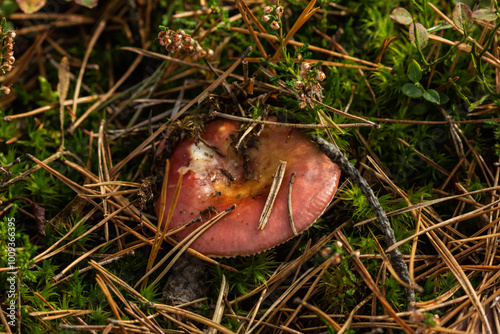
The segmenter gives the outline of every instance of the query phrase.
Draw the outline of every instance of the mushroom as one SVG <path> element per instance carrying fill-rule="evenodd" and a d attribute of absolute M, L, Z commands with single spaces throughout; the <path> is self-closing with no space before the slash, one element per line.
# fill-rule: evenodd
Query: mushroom
<path fill-rule="evenodd" d="M 190 247 L 208 256 L 223 257 L 255 254 L 272 248 L 290 239 L 309 228 L 323 212 L 332 199 L 337 189 L 340 176 L 340 169 L 298 130 L 274 126 L 266 126 L 258 138 L 255 147 L 247 147 L 244 154 L 237 153 L 234 142 L 240 122 L 219 119 L 207 124 L 201 140 L 197 145 L 190 139 L 185 140 L 176 147 L 170 158 L 169 178 L 163 181 L 168 182 L 164 216 L 166 216 L 172 201 L 179 178 L 183 178 L 177 202 L 168 229 L 176 228 L 202 215 L 204 221 L 193 224 L 174 235 L 178 240 L 182 240 L 201 224 L 220 212 L 235 204 L 236 208 L 230 212 L 192 243 Z M 155 205 L 157 216 L 160 206 L 158 200 Z"/>

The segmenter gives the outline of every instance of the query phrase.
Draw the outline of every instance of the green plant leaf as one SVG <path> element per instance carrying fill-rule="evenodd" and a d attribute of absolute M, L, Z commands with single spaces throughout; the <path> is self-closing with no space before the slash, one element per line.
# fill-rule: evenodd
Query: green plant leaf
<path fill-rule="evenodd" d="M 47 0 L 16 0 L 19 7 L 24 13 L 29 14 L 33 13 L 39 10 L 45 5 L 46 1 Z"/>
<path fill-rule="evenodd" d="M 420 81 L 422 77 L 422 70 L 420 66 L 417 61 L 413 60 L 412 61 L 408 67 L 408 71 L 407 73 L 408 77 L 411 81 L 415 83 Z"/>
<path fill-rule="evenodd" d="M 428 33 L 426 29 L 422 24 L 418 23 L 414 24 L 413 22 L 409 27 L 409 37 L 412 45 L 416 47 L 417 47 L 416 40 L 415 36 L 416 37 L 418 38 L 418 43 L 421 49 L 425 48 L 427 46 L 428 42 Z M 416 34 L 415 31 L 415 25 L 416 27 Z"/>
<path fill-rule="evenodd" d="M 403 93 L 408 96 L 413 98 L 417 98 L 422 97 L 423 93 L 424 93 L 423 89 L 411 83 L 406 83 L 402 88 Z"/>
<path fill-rule="evenodd" d="M 97 6 L 98 2 L 98 0 L 74 0 L 74 2 L 82 6 L 89 8 L 93 8 Z"/>
<path fill-rule="evenodd" d="M 489 95 L 490 94 L 486 94 L 476 101 L 470 104 L 469 108 L 468 109 L 469 112 L 473 111 L 475 108 L 483 104 L 487 97 L 488 99 Z"/>
<path fill-rule="evenodd" d="M 440 103 L 440 97 L 438 92 L 432 89 L 429 89 L 423 93 L 423 95 L 424 99 L 428 101 L 439 105 Z"/>
<path fill-rule="evenodd" d="M 470 8 L 465 4 L 461 2 L 459 2 L 456 6 L 454 10 L 452 15 L 453 21 L 457 27 L 465 31 L 468 31 L 471 27 L 473 23 L 472 14 L 472 12 Z"/>
<path fill-rule="evenodd" d="M 396 7 L 398 8 L 394 8 L 389 17 L 395 21 L 400 24 L 407 25 L 411 24 L 413 21 L 413 19 L 411 15 L 406 9 L 401 7 Z"/>
<path fill-rule="evenodd" d="M 479 9 L 472 12 L 472 17 L 476 19 L 487 21 L 492 21 L 496 19 L 498 17 L 497 16 L 496 12 L 494 12 L 488 9 Z"/>
<path fill-rule="evenodd" d="M 449 100 L 449 99 L 448 95 L 445 94 L 441 92 L 439 92 L 440 104 L 441 105 L 442 105 L 446 104 Z"/>

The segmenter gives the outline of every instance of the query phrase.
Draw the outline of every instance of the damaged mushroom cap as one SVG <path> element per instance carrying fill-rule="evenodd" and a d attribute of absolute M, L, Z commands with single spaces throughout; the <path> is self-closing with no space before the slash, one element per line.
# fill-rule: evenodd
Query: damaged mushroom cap
<path fill-rule="evenodd" d="M 180 226 L 192 220 L 212 207 L 221 212 L 236 203 L 236 208 L 201 235 L 190 247 L 208 256 L 231 257 L 238 255 L 251 255 L 274 247 L 294 237 L 288 215 L 288 197 L 291 174 L 296 173 L 291 193 L 291 205 L 296 232 L 300 233 L 310 227 L 323 212 L 332 199 L 337 189 L 341 170 L 298 130 L 282 127 L 266 126 L 258 138 L 258 148 L 249 148 L 246 152 L 250 158 L 246 175 L 243 168 L 245 162 L 240 154 L 236 154 L 230 134 L 236 136 L 240 123 L 226 120 L 217 120 L 207 124 L 202 138 L 225 155 L 225 158 L 201 141 L 197 145 L 191 140 L 185 140 L 175 149 L 171 157 L 168 183 L 165 211 L 170 207 L 180 175 L 183 177 L 179 197 L 169 225 L 169 230 Z M 258 229 L 259 221 L 273 182 L 273 177 L 281 160 L 287 162 L 284 176 L 267 223 L 263 229 Z M 196 223 L 174 235 L 178 240 L 182 240 L 202 223 Z M 209 219 L 205 213 L 203 223 Z M 160 206 L 156 203 L 157 215 Z M 212 217 L 217 213 L 211 212 Z"/>

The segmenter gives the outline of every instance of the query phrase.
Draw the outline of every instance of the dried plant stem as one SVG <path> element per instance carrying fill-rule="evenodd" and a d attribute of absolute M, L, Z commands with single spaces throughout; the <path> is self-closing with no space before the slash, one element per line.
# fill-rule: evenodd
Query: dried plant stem
<path fill-rule="evenodd" d="M 268 121 L 237 116 L 232 115 L 214 111 L 210 115 L 223 118 L 237 121 L 242 122 L 254 123 L 259 124 L 264 124 L 273 126 L 288 127 L 292 128 L 309 129 L 325 129 L 340 128 L 363 127 L 376 127 L 376 124 L 366 123 L 339 124 L 332 125 L 314 124 L 287 123 L 280 122 Z M 346 118 L 351 115 L 346 114 Z"/>
<path fill-rule="evenodd" d="M 338 164 L 343 173 L 355 184 L 360 187 L 363 194 L 367 199 L 369 203 L 376 215 L 379 221 L 379 225 L 384 235 L 386 243 L 389 247 L 393 245 L 397 242 L 389 220 L 385 212 L 382 208 L 377 198 L 367 182 L 360 174 L 359 172 L 342 153 L 341 151 L 332 144 L 317 136 L 312 136 L 312 139 L 317 143 L 320 148 L 334 163 Z M 397 247 L 387 254 L 394 269 L 400 278 L 409 285 L 411 285 L 411 281 L 407 266 L 399 249 Z M 407 309 L 414 309 L 415 295 L 412 289 L 404 288 L 405 296 L 408 304 Z"/>
<path fill-rule="evenodd" d="M 294 220 L 293 218 L 292 201 L 291 195 L 295 177 L 296 177 L 296 173 L 294 172 L 293 172 L 290 177 L 289 185 L 288 198 L 287 204 L 289 221 L 291 229 L 294 235 L 297 236 L 298 234 L 296 230 Z"/>
<path fill-rule="evenodd" d="M 273 176 L 273 180 L 269 194 L 265 204 L 264 209 L 261 215 L 258 228 L 259 230 L 263 230 L 267 224 L 269 218 L 271 214 L 274 203 L 282 182 L 286 168 L 287 162 L 285 161 L 280 161 L 278 166 Z"/>
<path fill-rule="evenodd" d="M 91 53 L 97 40 L 103 31 L 106 25 L 106 20 L 101 20 L 98 25 L 90 41 L 81 66 L 74 93 L 73 100 L 72 111 L 73 115 L 76 115 L 77 101 L 83 79 L 85 68 Z M 72 119 L 73 123 L 76 119 Z"/>

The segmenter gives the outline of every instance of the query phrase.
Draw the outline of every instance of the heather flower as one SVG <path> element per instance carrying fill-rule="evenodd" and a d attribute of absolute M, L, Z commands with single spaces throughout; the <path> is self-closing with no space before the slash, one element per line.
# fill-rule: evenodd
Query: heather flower
<path fill-rule="evenodd" d="M 10 88 L 6 86 L 2 86 L 0 89 L 3 93 L 7 95 L 10 94 L 11 90 Z"/>
<path fill-rule="evenodd" d="M 272 29 L 276 30 L 280 28 L 280 26 L 278 22 L 277 21 L 273 21 L 270 26 Z"/>
<path fill-rule="evenodd" d="M 15 62 L 14 51 L 13 47 L 14 43 L 13 39 L 16 37 L 16 32 L 11 30 L 6 32 L 2 35 L 0 30 L 1 39 L 0 40 L 0 49 L 2 50 L 0 55 L 0 59 L 3 60 L 0 66 L 0 72 L 3 76 L 7 72 L 11 71 Z M 10 88 L 3 85 L 0 89 L 4 94 L 10 93 Z"/>
<path fill-rule="evenodd" d="M 262 21 L 264 22 L 268 22 L 270 19 L 271 18 L 267 15 L 263 15 L 261 18 Z"/>
<path fill-rule="evenodd" d="M 182 29 L 178 29 L 177 31 L 169 30 L 160 31 L 158 35 L 159 44 L 165 47 L 168 52 L 172 52 L 183 51 L 189 53 L 194 53 L 191 58 L 194 60 L 204 57 L 208 54 L 213 54 L 213 50 L 211 53 L 205 50 L 188 34 Z"/>
<path fill-rule="evenodd" d="M 297 89 L 301 89 L 304 85 L 303 82 L 299 81 L 295 81 L 294 87 Z"/>
<path fill-rule="evenodd" d="M 279 16 L 281 16 L 283 14 L 283 10 L 284 11 L 282 6 L 278 6 L 275 10 L 276 14 Z"/>
<path fill-rule="evenodd" d="M 271 6 L 266 6 L 265 8 L 264 6 L 263 13 L 266 14 L 271 13 L 273 9 Z"/>
<path fill-rule="evenodd" d="M 316 80 L 320 81 L 321 83 L 324 79 L 325 81 L 326 76 L 323 72 L 319 71 L 316 76 Z"/>

